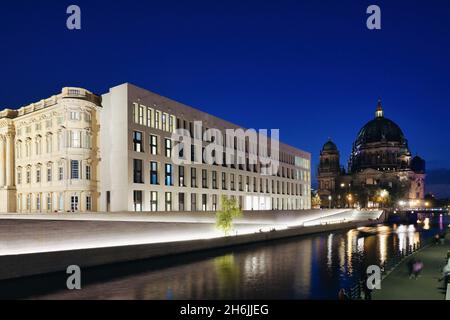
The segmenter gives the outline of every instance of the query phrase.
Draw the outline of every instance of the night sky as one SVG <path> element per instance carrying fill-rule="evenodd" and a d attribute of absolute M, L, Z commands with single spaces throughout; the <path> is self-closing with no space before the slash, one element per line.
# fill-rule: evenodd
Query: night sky
<path fill-rule="evenodd" d="M 426 158 L 428 170 L 450 169 L 450 132 L 447 126 L 450 116 L 450 0 L 420 1 L 359 1 L 355 0 L 325 1 L 312 0 L 280 1 L 170 1 L 119 0 L 115 1 L 18 1 L 2 1 L 0 8 L 0 55 L 1 59 L 0 108 L 16 108 L 60 92 L 63 86 L 80 86 L 99 94 L 118 84 L 129 82 L 249 128 L 279 128 L 282 141 L 312 153 L 314 175 L 320 149 L 330 136 L 341 150 L 341 163 L 346 164 L 353 140 L 361 127 L 373 117 L 378 98 L 382 98 L 385 115 L 400 125 L 409 141 L 411 152 Z M 72 4 L 81 6 L 82 30 L 72 32 L 66 28 L 66 8 Z M 372 4 L 380 5 L 382 15 L 382 30 L 367 30 L 366 25 L 366 8 Z"/>

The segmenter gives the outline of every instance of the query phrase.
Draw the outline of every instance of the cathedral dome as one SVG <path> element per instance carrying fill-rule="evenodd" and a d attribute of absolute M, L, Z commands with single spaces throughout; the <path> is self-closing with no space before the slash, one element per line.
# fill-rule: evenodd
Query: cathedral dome
<path fill-rule="evenodd" d="M 376 118 L 368 122 L 359 132 L 356 139 L 355 144 L 357 146 L 361 146 L 368 143 L 383 142 L 393 142 L 404 143 L 406 140 L 402 131 L 396 123 L 389 119 L 383 116 L 383 111 L 381 107 L 381 103 L 379 102 L 376 114 Z"/>
<path fill-rule="evenodd" d="M 328 152 L 333 151 L 338 151 L 336 144 L 330 140 L 329 141 L 325 143 L 322 149 L 322 151 Z"/>

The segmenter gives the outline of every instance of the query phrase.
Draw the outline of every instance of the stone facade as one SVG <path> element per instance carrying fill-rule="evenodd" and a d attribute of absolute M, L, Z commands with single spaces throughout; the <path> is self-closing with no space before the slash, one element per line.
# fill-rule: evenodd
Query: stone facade
<path fill-rule="evenodd" d="M 400 128 L 392 121 L 384 117 L 384 113 L 380 101 L 377 107 L 375 119 L 371 120 L 360 130 L 354 143 L 348 165 L 347 172 L 340 164 L 340 157 L 338 149 L 330 139 L 323 147 L 320 154 L 320 162 L 318 170 L 318 191 L 322 201 L 322 206 L 349 206 L 376 207 L 383 205 L 383 201 L 390 199 L 406 205 L 417 207 L 423 205 L 425 182 L 425 161 L 418 156 L 412 157 L 409 149 L 408 142 Z"/>

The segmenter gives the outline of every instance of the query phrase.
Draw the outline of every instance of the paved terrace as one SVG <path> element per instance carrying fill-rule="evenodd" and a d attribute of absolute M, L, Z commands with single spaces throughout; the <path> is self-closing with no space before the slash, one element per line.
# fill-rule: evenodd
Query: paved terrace
<path fill-rule="evenodd" d="M 113 247 L 131 245 L 148 244 L 203 239 L 222 238 L 224 233 L 215 229 L 215 214 L 207 213 L 120 213 L 71 214 L 0 214 L 0 256 L 45 252 L 51 252 L 84 249 Z M 246 212 L 243 216 L 235 221 L 235 234 L 241 235 L 269 231 L 273 229 L 282 230 L 294 227 L 347 222 L 355 222 L 379 219 L 382 212 L 378 211 L 337 210 L 309 210 L 293 212 Z"/>
<path fill-rule="evenodd" d="M 450 235 L 447 236 L 445 245 L 432 245 L 423 249 L 411 257 L 407 258 L 382 281 L 382 290 L 374 292 L 373 297 L 377 300 L 445 300 L 447 288 L 443 286 L 443 282 L 438 281 L 442 276 L 442 270 L 446 262 L 447 250 L 450 250 Z M 421 275 L 417 280 L 413 279 L 409 279 L 407 261 L 413 257 L 422 260 L 424 264 L 424 268 Z"/>

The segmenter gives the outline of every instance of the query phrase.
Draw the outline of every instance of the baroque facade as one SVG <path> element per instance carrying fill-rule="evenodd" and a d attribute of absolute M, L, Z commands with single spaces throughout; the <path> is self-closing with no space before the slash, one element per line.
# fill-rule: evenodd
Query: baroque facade
<path fill-rule="evenodd" d="M 346 171 L 340 164 L 340 153 L 335 143 L 330 140 L 324 144 L 320 154 L 320 161 L 318 173 L 319 194 L 321 198 L 322 206 L 349 206 L 376 207 L 387 201 L 396 202 L 401 205 L 408 205 L 414 207 L 421 206 L 424 198 L 425 180 L 425 161 L 418 156 L 412 157 L 407 140 L 399 126 L 391 120 L 385 117 L 380 100 L 376 109 L 375 118 L 362 127 L 352 147 L 352 151 Z"/>
<path fill-rule="evenodd" d="M 262 175 L 259 166 L 236 166 L 230 163 L 222 165 L 211 165 L 200 163 L 182 166 L 172 162 L 171 153 L 175 144 L 170 138 L 176 129 L 195 130 L 193 124 L 200 120 L 203 125 L 223 131 L 229 128 L 238 130 L 238 126 L 198 110 L 129 84 L 124 84 L 113 88 L 101 97 L 81 88 L 62 88 L 62 93 L 15 110 L 7 109 L 0 112 L 0 212 L 42 213 L 59 212 L 86 212 L 151 211 L 217 211 L 221 195 L 235 197 L 243 210 L 297 210 L 310 208 L 310 154 L 287 145 L 280 143 L 279 152 L 280 167 L 278 172 L 268 175 Z M 245 141 L 236 148 L 242 149 L 246 159 L 252 155 Z"/>

